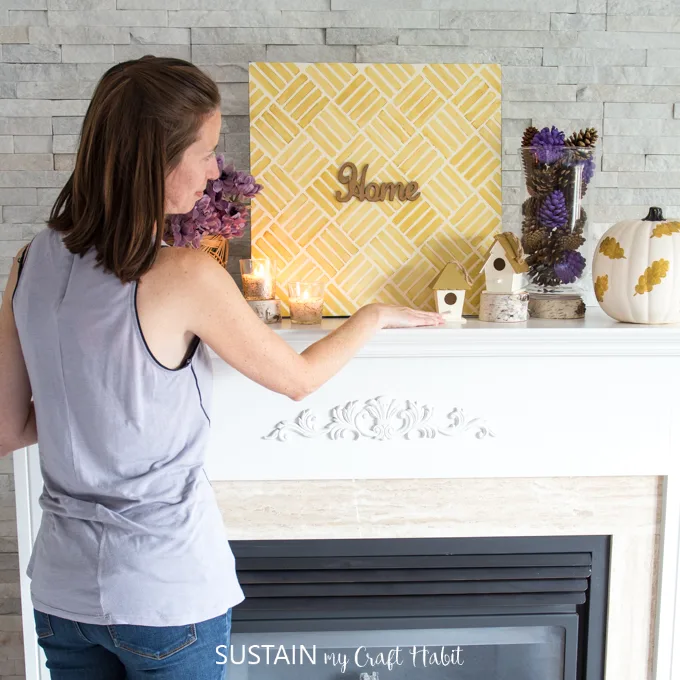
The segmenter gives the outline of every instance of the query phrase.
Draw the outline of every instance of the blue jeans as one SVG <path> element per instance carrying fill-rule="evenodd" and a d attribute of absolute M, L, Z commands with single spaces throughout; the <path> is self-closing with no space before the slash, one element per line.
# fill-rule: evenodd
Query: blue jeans
<path fill-rule="evenodd" d="M 228 656 L 231 627 L 231 608 L 224 614 L 199 623 L 178 626 L 160 627 L 136 625 L 99 625 L 77 622 L 34 610 L 35 626 L 39 646 L 44 650 L 52 680 L 161 680 L 223 680 L 227 677 L 225 661 Z"/>

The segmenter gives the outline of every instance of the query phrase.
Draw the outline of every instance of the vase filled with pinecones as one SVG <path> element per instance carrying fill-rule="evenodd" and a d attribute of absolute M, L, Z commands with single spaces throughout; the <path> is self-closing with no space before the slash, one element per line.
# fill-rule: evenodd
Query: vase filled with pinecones
<path fill-rule="evenodd" d="M 599 133 L 592 127 L 567 136 L 554 126 L 540 130 L 532 126 L 525 130 L 520 151 L 524 176 L 524 190 L 521 211 L 521 241 L 527 257 L 529 283 L 528 292 L 545 296 L 580 296 L 585 290 L 587 254 L 587 234 L 588 216 L 586 210 L 588 188 L 595 170 L 595 146 Z"/>

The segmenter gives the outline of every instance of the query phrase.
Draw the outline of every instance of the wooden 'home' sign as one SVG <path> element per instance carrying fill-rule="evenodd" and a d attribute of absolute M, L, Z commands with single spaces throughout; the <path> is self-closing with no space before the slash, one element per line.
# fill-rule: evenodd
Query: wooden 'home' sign
<path fill-rule="evenodd" d="M 346 195 L 340 191 L 336 191 L 336 199 L 341 202 L 346 202 L 356 197 L 359 201 L 367 200 L 373 202 L 398 199 L 402 201 L 415 201 L 420 195 L 417 182 L 409 182 L 405 185 L 400 182 L 386 182 L 382 183 L 370 182 L 366 185 L 366 177 L 369 165 L 364 165 L 360 173 L 354 163 L 346 162 L 340 168 L 338 172 L 338 179 L 340 183 L 347 185 Z"/>
<path fill-rule="evenodd" d="M 433 309 L 430 283 L 448 262 L 456 260 L 473 274 L 472 286 L 465 296 L 465 314 L 477 313 L 482 285 L 481 262 L 501 224 L 501 94 L 500 66 L 489 64 L 427 64 L 279 63 L 250 63 L 249 74 L 251 172 L 265 188 L 252 202 L 252 256 L 273 258 L 277 265 L 277 292 L 287 316 L 286 282 L 297 280 L 326 281 L 326 316 L 347 316 L 371 301 Z"/>

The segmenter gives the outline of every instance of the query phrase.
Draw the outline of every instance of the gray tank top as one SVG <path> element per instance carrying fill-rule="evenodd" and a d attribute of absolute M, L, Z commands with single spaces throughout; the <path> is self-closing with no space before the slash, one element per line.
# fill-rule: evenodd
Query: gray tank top
<path fill-rule="evenodd" d="M 87 623 L 162 626 L 191 624 L 217 616 L 243 600 L 219 507 L 203 466 L 209 427 L 212 375 L 210 357 L 203 342 L 195 343 L 184 365 L 175 371 L 158 364 L 146 345 L 136 313 L 136 283 L 125 284 L 95 265 L 94 250 L 81 257 L 69 253 L 59 233 L 47 228 L 34 238 L 25 257 L 13 299 L 14 314 L 35 403 L 43 488 L 39 501 L 43 514 L 26 572 L 30 579 L 32 604 L 39 611 Z"/>

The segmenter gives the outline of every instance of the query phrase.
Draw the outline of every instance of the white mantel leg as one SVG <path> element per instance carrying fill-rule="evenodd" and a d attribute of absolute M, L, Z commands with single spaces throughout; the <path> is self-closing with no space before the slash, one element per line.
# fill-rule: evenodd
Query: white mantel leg
<path fill-rule="evenodd" d="M 680 559 L 680 474 L 676 473 L 664 478 L 663 500 L 662 531 L 658 571 L 656 635 L 656 651 L 653 677 L 657 680 L 680 680 L 680 605 L 680 573 L 679 569 Z"/>
<path fill-rule="evenodd" d="M 13 453 L 19 557 L 22 625 L 26 680 L 49 680 L 49 672 L 46 667 L 44 654 L 38 645 L 34 624 L 33 609 L 30 593 L 30 581 L 25 574 L 36 533 L 39 526 L 41 509 L 37 503 L 42 487 L 39 465 L 39 454 L 37 445 Z"/>

